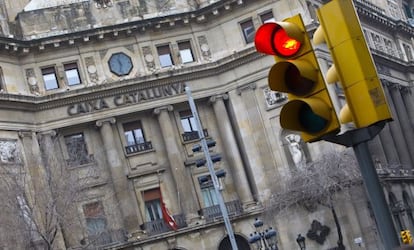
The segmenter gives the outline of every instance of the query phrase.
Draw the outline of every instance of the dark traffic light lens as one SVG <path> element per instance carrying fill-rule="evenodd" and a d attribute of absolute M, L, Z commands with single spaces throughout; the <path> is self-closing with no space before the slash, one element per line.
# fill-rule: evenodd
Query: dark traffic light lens
<path fill-rule="evenodd" d="M 314 85 L 314 82 L 301 76 L 300 72 L 296 66 L 292 64 L 290 64 L 287 68 L 285 72 L 285 82 L 286 86 L 290 92 L 296 95 L 303 96 L 311 92 L 312 89 Z"/>
<path fill-rule="evenodd" d="M 323 130 L 326 126 L 328 122 L 327 120 L 319 116 L 313 112 L 311 108 L 307 105 L 303 105 L 300 107 L 299 114 L 299 121 L 300 123 L 307 132 L 312 133 L 317 133 Z"/>

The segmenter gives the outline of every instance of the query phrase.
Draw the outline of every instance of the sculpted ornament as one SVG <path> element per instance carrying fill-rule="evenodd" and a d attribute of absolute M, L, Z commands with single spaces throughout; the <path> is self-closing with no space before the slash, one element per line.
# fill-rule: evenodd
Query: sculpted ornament
<path fill-rule="evenodd" d="M 19 158 L 17 148 L 17 143 L 16 141 L 8 140 L 2 140 L 4 141 L 0 141 L 0 162 L 3 163 L 8 164 L 17 163 L 19 162 Z"/>
<path fill-rule="evenodd" d="M 94 0 L 97 8 L 101 8 L 104 7 L 102 8 L 111 7 L 113 5 L 112 0 Z"/>

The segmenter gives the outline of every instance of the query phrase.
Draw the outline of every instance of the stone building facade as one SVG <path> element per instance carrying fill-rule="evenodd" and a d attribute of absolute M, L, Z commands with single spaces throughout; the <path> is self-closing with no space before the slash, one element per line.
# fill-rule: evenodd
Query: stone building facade
<path fill-rule="evenodd" d="M 283 94 L 270 91 L 267 85 L 267 72 L 274 62 L 271 57 L 258 54 L 253 45 L 254 32 L 263 22 L 283 19 L 301 12 L 311 35 L 317 26 L 315 11 L 324 1 L 252 0 L 31 0 L 0 0 L 0 142 L 2 167 L 23 169 L 28 175 L 24 187 L 27 198 L 16 207 L 25 218 L 26 208 L 34 205 L 37 192 L 53 196 L 46 173 L 57 176 L 56 169 L 62 169 L 72 178 L 59 178 L 61 193 L 67 193 L 72 187 L 81 186 L 80 192 L 67 208 L 71 223 L 60 223 L 56 228 L 53 249 L 229 249 L 229 242 L 206 167 L 196 167 L 197 160 L 203 158 L 202 153 L 191 151 L 200 140 L 184 89 L 190 87 L 197 107 L 205 136 L 217 142 L 210 152 L 223 158 L 213 166 L 218 171 L 221 190 L 240 249 L 250 249 L 248 241 L 250 233 L 254 232 L 253 221 L 264 213 L 266 202 L 272 194 L 289 176 L 291 171 L 337 145 L 324 142 L 305 144 L 293 132 L 283 130 L 279 124 L 279 110 L 287 99 Z M 413 204 L 414 107 L 411 89 L 414 77 L 413 58 L 414 0 L 354 0 L 355 4 L 395 119 L 369 144 L 395 220 L 397 231 L 404 228 L 414 229 Z M 380 249 L 381 245 L 367 199 L 363 196 L 338 205 L 338 216 L 343 228 L 344 244 L 350 249 Z M 298 233 L 306 234 L 315 219 L 332 229 L 323 244 L 307 239 L 307 249 L 328 249 L 335 246 L 337 239 L 335 224 L 328 210 L 321 208 L 317 212 L 297 211 L 286 217 L 274 217 L 264 224 L 276 228 L 279 249 L 297 249 L 296 237 Z M 163 202 L 174 217 L 179 229 L 171 230 L 162 219 L 161 212 Z M 0 226 L 0 249 L 13 249 L 18 243 L 7 237 L 7 228 Z M 323 71 L 332 63 L 329 55 L 322 47 L 317 50 Z M 341 89 L 330 85 L 337 109 L 344 103 Z M 45 247 L 35 234 L 31 247 Z M 299 157 L 290 146 L 293 142 L 300 145 Z M 41 213 L 33 215 L 33 220 L 45 220 L 47 216 Z"/>

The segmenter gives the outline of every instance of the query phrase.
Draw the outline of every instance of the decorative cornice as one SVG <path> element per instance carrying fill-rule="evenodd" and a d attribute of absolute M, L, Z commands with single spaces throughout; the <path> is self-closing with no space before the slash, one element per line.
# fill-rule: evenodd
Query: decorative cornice
<path fill-rule="evenodd" d="M 38 111 L 67 106 L 81 102 L 85 102 L 113 96 L 120 95 L 136 91 L 170 84 L 190 81 L 213 76 L 233 69 L 265 56 L 257 53 L 254 47 L 250 47 L 242 51 L 238 52 L 214 62 L 210 62 L 192 67 L 184 68 L 166 72 L 160 72 L 158 76 L 152 75 L 125 80 L 111 84 L 104 84 L 87 87 L 73 91 L 63 92 L 45 96 L 25 96 L 6 93 L 0 93 L 0 107 L 10 109 L 30 111 Z"/>

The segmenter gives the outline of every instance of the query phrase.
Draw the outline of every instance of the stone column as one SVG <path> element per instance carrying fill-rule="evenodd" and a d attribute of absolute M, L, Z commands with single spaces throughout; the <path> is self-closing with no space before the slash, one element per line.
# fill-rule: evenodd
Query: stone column
<path fill-rule="evenodd" d="M 243 163 L 229 118 L 226 108 L 223 101 L 224 99 L 228 99 L 228 95 L 224 94 L 225 95 L 214 96 L 210 98 L 217 121 L 220 137 L 223 143 L 223 148 L 225 153 L 225 157 L 231 169 L 231 173 L 233 177 L 236 187 L 237 192 L 242 203 L 247 207 L 253 204 L 252 191 L 251 193 L 249 182 L 247 178 L 246 171 L 243 166 Z M 261 171 L 257 169 L 258 175 L 261 179 L 263 177 Z"/>
<path fill-rule="evenodd" d="M 194 219 L 198 218 L 197 209 L 197 200 L 194 188 L 192 184 L 191 176 L 188 169 L 185 168 L 184 161 L 178 142 L 177 144 L 176 136 L 179 132 L 173 128 L 173 122 L 170 117 L 169 112 L 173 111 L 173 106 L 169 105 L 154 109 L 154 112 L 157 116 L 165 146 L 170 167 L 170 170 L 175 182 L 177 194 L 177 200 L 181 211 L 185 216 L 188 224 L 192 224 Z"/>
<path fill-rule="evenodd" d="M 239 101 L 239 112 L 236 113 L 235 117 L 238 121 L 237 124 L 243 124 L 238 128 L 240 129 L 241 143 L 243 145 L 242 152 L 246 165 L 249 180 L 255 185 L 259 193 L 257 197 L 262 201 L 267 199 L 271 193 L 270 186 L 267 182 L 271 178 L 265 178 L 269 176 L 279 179 L 279 173 L 275 169 L 276 164 L 275 159 L 271 150 L 271 146 L 268 140 L 269 136 L 266 129 L 262 115 L 259 108 L 260 106 L 256 97 L 256 83 L 252 83 L 238 88 L 236 93 L 242 98 L 237 98 L 241 103 Z M 241 108 L 245 111 L 240 113 L 240 108 Z M 264 98 L 262 100 L 264 103 Z"/>
<path fill-rule="evenodd" d="M 412 93 L 411 87 L 402 87 L 401 91 L 404 103 L 406 107 L 408 115 L 411 125 L 411 126 L 414 130 L 414 97 Z"/>
<path fill-rule="evenodd" d="M 394 120 L 393 121 L 388 123 L 391 131 L 392 137 L 394 141 L 399 158 L 403 168 L 407 169 L 411 169 L 412 164 L 411 163 L 411 159 L 409 153 L 408 147 L 405 141 L 401 126 L 398 118 L 398 114 L 396 110 L 395 106 L 391 97 L 389 88 L 393 88 L 394 84 L 390 83 L 387 84 L 389 85 L 385 87 L 384 90 L 387 97 L 388 103 Z M 382 142 L 385 143 L 390 143 L 388 142 Z"/>
<path fill-rule="evenodd" d="M 100 129 L 103 145 L 105 151 L 112 182 L 115 193 L 115 197 L 119 205 L 123 218 L 123 222 L 125 229 L 129 232 L 135 232 L 143 222 L 139 212 L 136 198 L 133 191 L 132 183 L 130 183 L 127 177 L 127 169 L 121 159 L 121 157 L 116 146 L 115 138 L 112 125 L 116 123 L 115 117 L 96 121 L 96 126 Z"/>
<path fill-rule="evenodd" d="M 404 104 L 401 93 L 401 86 L 396 84 L 395 84 L 393 88 L 390 90 L 392 98 L 396 113 L 398 117 L 398 120 L 402 129 L 403 135 L 403 137 L 407 146 L 407 149 L 409 153 L 409 156 L 411 156 L 411 168 L 413 168 L 414 156 L 414 134 L 412 133 L 412 129 L 408 115 L 408 113 L 405 105 Z"/>

